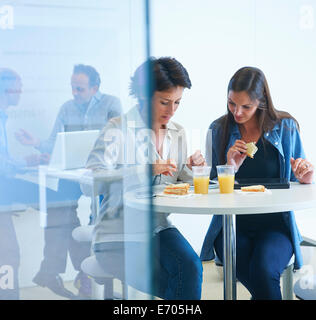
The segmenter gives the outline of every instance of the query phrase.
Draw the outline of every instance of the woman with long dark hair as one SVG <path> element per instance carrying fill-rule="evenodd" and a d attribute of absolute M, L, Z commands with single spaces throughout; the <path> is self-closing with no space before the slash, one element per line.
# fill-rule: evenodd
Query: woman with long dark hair
<path fill-rule="evenodd" d="M 216 165 L 227 163 L 235 167 L 236 178 L 284 178 L 302 183 L 311 183 L 313 179 L 314 167 L 305 157 L 300 137 L 298 122 L 287 112 L 279 111 L 274 107 L 266 78 L 260 69 L 251 67 L 245 67 L 238 70 L 231 79 L 228 86 L 227 99 L 227 114 L 212 123 L 207 137 L 206 150 L 206 161 L 212 165 L 211 178 L 216 177 Z M 296 224 L 293 212 L 280 212 L 268 214 L 242 215 L 236 217 L 236 274 L 238 279 L 249 291 L 253 299 L 282 299 L 280 288 L 280 277 L 294 253 L 294 268 L 299 269 L 302 265 L 302 259 L 300 249 L 301 237 Z M 201 260 L 209 260 L 215 257 L 214 248 L 218 258 L 223 262 L 222 223 L 222 216 L 214 215 L 203 244 L 201 255 Z M 247 157 L 247 142 L 255 142 L 258 150 L 253 159 Z"/>

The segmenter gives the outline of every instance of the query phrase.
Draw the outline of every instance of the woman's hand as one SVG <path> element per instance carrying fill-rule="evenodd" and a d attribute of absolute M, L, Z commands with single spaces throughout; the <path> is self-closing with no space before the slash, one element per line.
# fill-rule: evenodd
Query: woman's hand
<path fill-rule="evenodd" d="M 246 143 L 242 140 L 236 140 L 234 145 L 228 150 L 227 155 L 227 164 L 229 165 L 233 165 L 235 169 L 235 172 L 237 172 L 247 156 L 247 150 Z"/>
<path fill-rule="evenodd" d="M 177 166 L 176 161 L 172 159 L 167 159 L 169 160 L 157 160 L 153 165 L 153 175 L 155 176 L 161 174 L 169 176 L 173 176 L 173 172 L 177 171 Z"/>
<path fill-rule="evenodd" d="M 205 159 L 201 153 L 200 150 L 197 150 L 194 154 L 189 157 L 187 161 L 187 167 L 191 170 L 192 170 L 192 166 L 206 166 L 206 162 Z"/>
<path fill-rule="evenodd" d="M 309 162 L 305 159 L 299 158 L 295 160 L 294 158 L 291 158 L 290 161 L 293 173 L 300 183 L 303 183 L 308 184 L 313 182 L 314 166 Z"/>

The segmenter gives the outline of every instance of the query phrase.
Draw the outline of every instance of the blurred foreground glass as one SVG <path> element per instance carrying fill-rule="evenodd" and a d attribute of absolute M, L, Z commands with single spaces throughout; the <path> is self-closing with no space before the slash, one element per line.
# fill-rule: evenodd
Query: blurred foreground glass
<path fill-rule="evenodd" d="M 24 299 L 113 299 L 113 281 L 107 276 L 107 290 L 102 290 L 92 280 L 95 262 L 105 274 L 123 282 L 121 296 L 125 299 L 152 299 L 153 239 L 151 198 L 143 202 L 141 209 L 123 197 L 129 189 L 145 188 L 147 194 L 151 195 L 151 174 L 145 161 L 138 163 L 133 160 L 119 161 L 116 151 L 125 146 L 121 141 L 135 141 L 134 131 L 124 126 L 126 121 L 112 135 L 107 147 L 104 140 L 100 141 L 99 151 L 103 148 L 108 151 L 106 160 L 102 152 L 95 162 L 93 152 L 89 168 L 84 167 L 99 134 L 92 138 L 90 147 L 86 148 L 87 136 L 106 127 L 110 118 L 117 117 L 111 106 L 121 103 L 124 115 L 138 103 L 129 94 L 130 79 L 136 67 L 149 56 L 149 29 L 148 0 L 105 1 L 93 0 L 62 1 L 56 0 L 43 0 L 21 1 L 8 0 L 0 2 L 0 36 L 1 40 L 0 93 L 0 300 L 18 300 L 20 296 Z M 145 74 L 142 78 L 145 98 L 149 93 L 150 82 Z M 71 291 L 64 287 L 63 279 L 73 282 Z M 141 118 L 150 129 L 151 120 L 149 115 Z M 132 156 L 136 155 L 134 144 L 127 142 L 130 147 Z M 69 144 L 69 136 L 76 138 Z M 38 286 L 45 287 L 45 291 L 38 290 Z M 73 72 L 76 65 L 82 66 Z"/>
<path fill-rule="evenodd" d="M 233 193 L 234 187 L 234 182 L 235 178 L 234 167 L 231 165 L 218 165 L 220 166 L 216 166 L 217 170 L 218 178 L 220 193 Z"/>
<path fill-rule="evenodd" d="M 211 167 L 207 166 L 193 166 L 192 169 L 193 173 L 194 191 L 197 194 L 208 194 L 209 180 Z"/>

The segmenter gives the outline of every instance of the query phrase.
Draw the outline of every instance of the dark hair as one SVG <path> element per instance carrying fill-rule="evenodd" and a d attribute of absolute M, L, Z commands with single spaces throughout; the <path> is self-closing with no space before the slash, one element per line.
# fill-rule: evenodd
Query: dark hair
<path fill-rule="evenodd" d="M 148 96 L 148 87 L 149 83 L 148 76 L 148 70 L 152 71 L 152 80 L 153 84 L 152 88 L 152 92 L 157 91 L 164 91 L 174 87 L 180 86 L 186 88 L 191 88 L 191 82 L 187 71 L 179 61 L 174 58 L 168 57 L 162 57 L 158 59 L 151 57 L 145 62 L 137 68 L 134 74 L 131 78 L 130 89 L 130 94 L 139 100 L 141 100 Z"/>
<path fill-rule="evenodd" d="M 80 64 L 76 65 L 75 65 L 73 70 L 73 74 L 78 74 L 82 73 L 88 76 L 89 80 L 89 83 L 90 87 L 96 86 L 99 88 L 101 82 L 99 73 L 96 70 L 96 69 L 91 66 L 87 65 Z"/>
<path fill-rule="evenodd" d="M 287 112 L 276 110 L 273 104 L 270 92 L 266 78 L 264 74 L 260 69 L 253 67 L 243 67 L 236 72 L 230 80 L 228 85 L 227 94 L 231 91 L 238 92 L 245 91 L 249 96 L 252 101 L 258 100 L 259 104 L 256 113 L 258 120 L 260 132 L 264 133 L 269 131 L 284 118 L 290 118 L 294 120 L 299 130 L 299 125 L 295 118 Z M 226 156 L 225 152 L 229 137 L 230 126 L 235 122 L 234 118 L 227 105 L 227 114 L 222 117 L 220 121 L 223 129 L 220 158 L 223 164 L 226 160 Z"/>
<path fill-rule="evenodd" d="M 12 87 L 17 79 L 20 79 L 20 76 L 14 71 L 8 68 L 0 68 L 0 94 L 6 93 L 6 91 Z"/>

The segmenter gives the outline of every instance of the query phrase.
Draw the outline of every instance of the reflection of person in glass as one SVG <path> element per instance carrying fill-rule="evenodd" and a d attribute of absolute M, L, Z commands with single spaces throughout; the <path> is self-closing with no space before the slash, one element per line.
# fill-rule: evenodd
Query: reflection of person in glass
<path fill-rule="evenodd" d="M 7 118 L 6 109 L 11 106 L 16 106 L 19 102 L 22 84 L 19 75 L 12 70 L 8 69 L 0 69 L 0 181 L 0 244 L 0 268 L 7 266 L 13 268 L 13 287 L 7 288 L 3 288 L 0 285 L 0 300 L 5 299 L 19 299 L 18 284 L 18 270 L 20 257 L 19 256 L 19 248 L 13 223 L 11 215 L 11 212 L 5 212 L 4 206 L 13 204 L 15 199 L 15 195 L 11 194 L 13 191 L 10 187 L 11 179 L 14 179 L 14 175 L 18 172 L 21 165 L 9 156 L 6 131 L 6 124 Z M 4 276 L 1 271 L 0 277 Z M 8 192 L 7 188 L 11 189 Z"/>
<path fill-rule="evenodd" d="M 128 151 L 134 152 L 136 161 L 142 158 L 143 154 L 150 154 L 149 162 L 153 164 L 153 182 L 160 183 L 192 182 L 192 165 L 200 166 L 205 164 L 205 160 L 199 151 L 188 158 L 186 152 L 186 140 L 183 128 L 171 120 L 179 106 L 184 89 L 192 86 L 187 70 L 176 59 L 167 57 L 158 59 L 152 58 L 137 69 L 131 81 L 131 94 L 137 98 L 139 104 L 122 117 L 112 119 L 103 130 L 95 145 L 88 159 L 87 167 L 94 170 L 119 168 L 121 159 L 129 168 L 133 168 L 132 164 L 124 161 L 130 156 L 119 154 L 131 148 L 131 143 L 121 142 L 118 148 L 112 148 L 116 153 L 115 158 L 110 151 L 113 139 L 108 139 L 108 133 L 121 129 L 125 132 L 135 132 L 136 137 L 140 137 L 143 131 L 146 135 L 147 122 L 148 108 L 152 103 L 152 127 L 147 148 L 142 148 L 135 141 L 135 148 Z M 104 186 L 104 200 L 101 206 L 100 215 L 94 230 L 94 239 L 93 248 L 98 261 L 104 269 L 120 279 L 125 279 L 127 283 L 141 290 L 147 285 L 141 281 L 146 277 L 139 270 L 137 263 L 142 264 L 139 244 L 124 242 L 125 248 L 121 253 L 124 258 L 118 259 L 118 246 L 107 242 L 109 233 L 118 232 L 133 233 L 133 230 L 146 229 L 145 217 L 148 217 L 148 212 L 144 212 L 144 220 L 141 221 L 141 210 L 129 208 L 122 201 L 122 190 L 137 188 L 137 162 L 134 167 L 135 177 L 130 179 L 125 175 L 121 192 L 112 184 L 113 190 L 105 194 L 110 186 Z M 188 242 L 179 231 L 167 220 L 167 214 L 157 214 L 154 220 L 154 239 L 157 250 L 154 255 L 156 288 L 154 295 L 167 299 L 200 299 L 201 295 L 202 271 L 201 261 Z M 145 80 L 148 66 L 152 72 L 154 91 L 149 103 L 147 96 L 149 82 Z M 118 220 L 113 219 L 116 210 L 121 210 L 124 206 L 124 218 L 121 227 Z M 126 131 L 121 125 L 125 123 L 128 127 Z M 142 176 L 146 181 L 145 170 Z M 125 277 L 126 272 L 131 276 Z"/>
<path fill-rule="evenodd" d="M 55 142 L 56 136 L 58 132 L 87 130 L 98 129 L 102 129 L 108 120 L 121 114 L 121 107 L 119 99 L 110 95 L 101 93 L 99 89 L 101 81 L 99 74 L 93 67 L 85 65 L 76 65 L 73 70 L 71 81 L 72 94 L 74 99 L 68 101 L 61 106 L 51 134 L 47 140 L 41 140 L 23 129 L 16 133 L 17 139 L 23 144 L 33 146 L 43 153 L 51 153 Z"/>
<path fill-rule="evenodd" d="M 20 263 L 20 252 L 12 217 L 14 210 L 14 204 L 30 206 L 38 206 L 38 185 L 22 180 L 16 178 L 17 174 L 25 173 L 26 167 L 33 165 L 33 157 L 29 156 L 24 159 L 13 158 L 10 154 L 7 136 L 6 125 L 8 118 L 7 109 L 18 105 L 20 98 L 22 87 L 22 82 L 20 76 L 13 70 L 6 68 L 1 68 L 0 71 L 0 271 L 0 278 L 1 282 L 0 289 L 0 300 L 5 299 L 19 299 L 19 287 L 18 270 Z M 48 197 L 52 198 L 55 194 L 51 192 Z"/>
<path fill-rule="evenodd" d="M 79 243 L 72 238 L 72 230 L 80 225 L 80 221 L 77 215 L 78 200 L 82 194 L 78 184 L 70 181 L 62 180 L 59 181 L 58 192 L 60 196 L 73 201 L 71 206 L 66 207 L 52 208 L 48 207 L 47 212 L 47 226 L 44 231 L 45 240 L 44 257 L 39 271 L 33 280 L 37 284 L 48 287 L 56 293 L 65 296 L 71 296 L 69 291 L 64 288 L 62 280 L 59 274 L 65 272 L 68 252 L 75 269 L 79 272 L 75 280 L 75 285 L 79 290 L 81 296 L 90 296 L 90 280 L 80 270 L 81 261 L 90 254 L 90 246 Z M 73 99 L 63 104 L 59 112 L 52 131 L 47 140 L 41 140 L 25 130 L 21 129 L 16 133 L 16 137 L 22 144 L 32 146 L 39 150 L 42 154 L 42 159 L 46 158 L 48 161 L 54 145 L 57 133 L 67 131 L 102 129 L 109 119 L 121 114 L 121 107 L 119 99 L 111 95 L 103 94 L 99 91 L 100 82 L 100 77 L 97 71 L 93 67 L 85 65 L 76 65 L 73 70 L 71 81 Z"/>
<path fill-rule="evenodd" d="M 261 70 L 251 67 L 244 67 L 237 71 L 230 81 L 228 87 L 227 114 L 213 122 L 210 127 L 210 132 L 207 137 L 206 148 L 206 155 L 207 161 L 212 167 L 211 178 L 216 177 L 216 165 L 227 163 L 235 167 L 236 178 L 284 178 L 302 183 L 312 183 L 314 170 L 313 166 L 305 157 L 300 136 L 298 123 L 289 113 L 276 110 L 273 104 L 266 78 Z M 257 215 L 239 215 L 236 219 L 236 275 L 238 279 L 249 291 L 254 299 L 282 299 L 280 288 L 280 277 L 294 253 L 294 269 L 299 269 L 302 265 L 302 259 L 300 249 L 301 237 L 298 230 L 293 212 L 280 212 L 278 213 Z M 221 215 L 214 215 L 203 245 L 201 255 L 202 260 L 210 260 L 216 256 L 223 262 L 222 219 Z M 253 160 L 247 156 L 247 150 L 246 143 L 255 141 L 258 148 Z"/>

